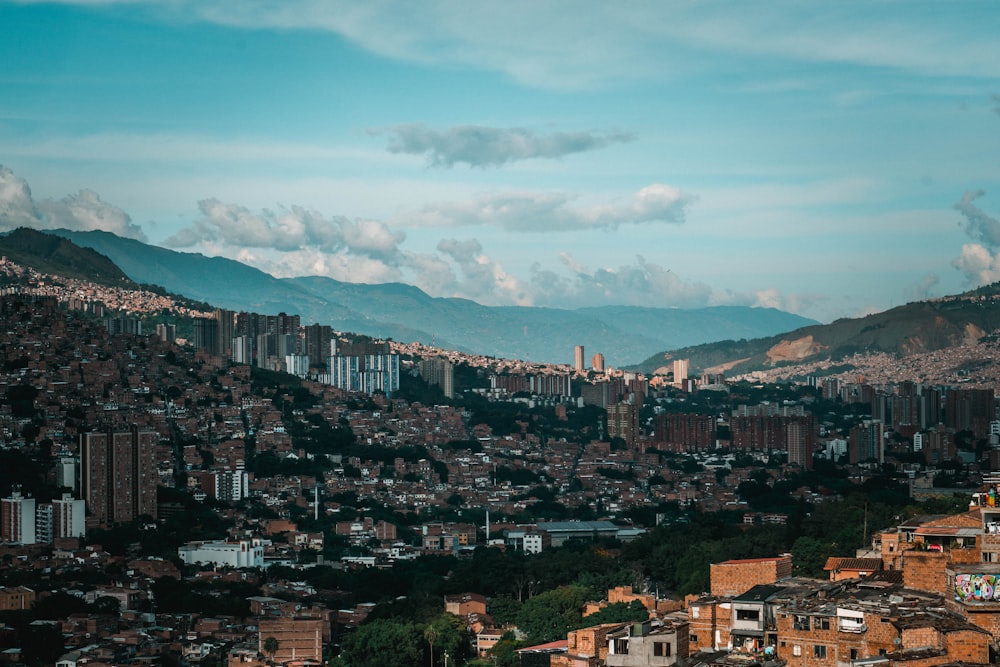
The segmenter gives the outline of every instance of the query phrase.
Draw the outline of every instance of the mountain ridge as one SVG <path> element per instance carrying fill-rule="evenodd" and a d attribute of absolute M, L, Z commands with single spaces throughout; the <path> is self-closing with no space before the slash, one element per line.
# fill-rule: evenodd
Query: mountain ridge
<path fill-rule="evenodd" d="M 694 310 L 625 306 L 590 307 L 577 310 L 518 306 L 484 306 L 468 299 L 431 296 L 414 286 L 403 283 L 374 284 L 346 283 L 322 276 L 278 278 L 234 260 L 166 249 L 101 231 L 46 230 L 51 234 L 104 254 L 135 282 L 160 286 L 170 292 L 228 309 L 268 313 L 286 312 L 299 314 L 304 322 L 321 322 L 343 331 L 421 343 L 466 352 L 545 363 L 570 363 L 575 345 L 584 345 L 588 355 L 601 351 L 608 365 L 620 367 L 642 361 L 658 350 L 677 348 L 731 336 L 758 338 L 816 322 L 774 309 L 729 306 Z"/>
<path fill-rule="evenodd" d="M 1000 328 L 1000 282 L 957 295 L 930 300 L 913 302 L 859 318 L 842 318 L 828 324 L 811 325 L 777 335 L 748 340 L 729 340 L 665 351 L 654 355 L 632 368 L 637 371 L 652 372 L 676 359 L 688 359 L 691 372 L 724 372 L 728 375 L 771 369 L 790 364 L 804 364 L 826 361 L 836 362 L 858 353 L 886 353 L 897 356 L 927 353 L 976 342 Z"/>

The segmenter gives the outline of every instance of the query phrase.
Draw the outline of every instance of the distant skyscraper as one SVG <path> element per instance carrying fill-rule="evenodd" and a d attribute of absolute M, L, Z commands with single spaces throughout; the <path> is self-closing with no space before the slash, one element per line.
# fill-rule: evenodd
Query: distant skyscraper
<path fill-rule="evenodd" d="M 216 353 L 218 337 L 218 321 L 214 317 L 210 318 L 204 318 L 200 317 L 193 320 L 193 344 L 196 349 L 200 350 L 204 350 L 212 354 Z"/>
<path fill-rule="evenodd" d="M 99 527 L 108 527 L 114 524 L 132 521 L 142 515 L 157 516 L 156 490 L 157 478 L 154 463 L 154 448 L 160 436 L 155 432 L 141 431 L 135 425 L 127 432 L 90 432 L 81 435 L 81 474 L 80 487 L 89 515 L 89 520 Z"/>
<path fill-rule="evenodd" d="M 620 437 L 631 447 L 635 446 L 638 439 L 640 430 L 639 423 L 639 409 L 634 403 L 622 402 L 607 406 L 608 434 L 613 437 Z"/>
<path fill-rule="evenodd" d="M 584 345 L 576 345 L 575 348 L 574 367 L 577 372 L 584 372 Z"/>
<path fill-rule="evenodd" d="M 309 356 L 311 364 L 324 364 L 331 353 L 331 340 L 333 335 L 332 328 L 326 325 L 315 324 L 305 327 L 305 354 Z"/>
<path fill-rule="evenodd" d="M 811 420 L 790 419 L 785 422 L 785 435 L 787 450 L 788 464 L 798 465 L 805 470 L 811 470 L 813 466 L 813 451 L 815 439 L 814 434 L 811 430 Z"/>
<path fill-rule="evenodd" d="M 287 354 L 285 357 L 285 372 L 304 378 L 308 376 L 310 363 L 310 359 L 308 355 Z"/>
<path fill-rule="evenodd" d="M 245 335 L 241 335 L 233 338 L 231 359 L 234 363 L 250 365 L 253 360 L 253 352 L 252 337 Z"/>
<path fill-rule="evenodd" d="M 851 463 L 871 461 L 884 462 L 884 423 L 878 420 L 864 420 L 861 424 L 852 428 L 849 435 L 849 455 Z"/>
<path fill-rule="evenodd" d="M 685 359 L 676 359 L 673 363 L 674 386 L 682 386 L 688 378 L 689 370 L 689 360 Z"/>
<path fill-rule="evenodd" d="M 603 373 L 605 370 L 605 359 L 603 353 L 596 353 L 592 358 L 591 366 L 594 371 L 598 373 Z"/>
<path fill-rule="evenodd" d="M 156 325 L 156 333 L 162 342 L 173 343 L 176 341 L 176 325 L 160 323 Z"/>
<path fill-rule="evenodd" d="M 217 309 L 214 313 L 214 317 L 217 322 L 217 333 L 213 353 L 224 358 L 230 358 L 232 353 L 233 339 L 235 335 L 235 322 L 236 312 L 222 309 Z"/>
<path fill-rule="evenodd" d="M 429 385 L 440 387 L 444 395 L 448 398 L 454 398 L 454 369 L 452 364 L 448 360 L 435 358 L 436 359 L 426 359 L 419 362 L 418 368 L 421 376 Z"/>
<path fill-rule="evenodd" d="M 342 390 L 367 393 L 383 392 L 388 396 L 400 387 L 400 356 L 391 352 L 388 342 L 369 342 L 367 343 L 333 343 L 329 360 L 329 378 L 330 384 Z"/>

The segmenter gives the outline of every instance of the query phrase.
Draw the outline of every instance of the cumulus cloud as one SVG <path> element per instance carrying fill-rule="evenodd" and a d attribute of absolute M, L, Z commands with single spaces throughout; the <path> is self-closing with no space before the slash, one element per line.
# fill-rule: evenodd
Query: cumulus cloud
<path fill-rule="evenodd" d="M 985 191 L 979 190 L 964 193 L 959 202 L 953 206 L 965 217 L 965 230 L 970 237 L 992 248 L 1000 247 L 1000 221 L 986 214 L 972 203 L 977 199 L 985 195 Z"/>
<path fill-rule="evenodd" d="M 653 307 L 701 307 L 733 302 L 734 295 L 716 290 L 703 283 L 687 281 L 663 266 L 648 262 L 641 256 L 637 257 L 636 263 L 619 267 L 590 269 L 576 261 L 569 253 L 561 253 L 560 259 L 570 276 L 537 265 L 533 266 L 531 282 L 536 304 L 563 307 L 614 304 L 641 305 Z"/>
<path fill-rule="evenodd" d="M 692 196 L 673 186 L 662 184 L 651 184 L 641 189 L 626 200 L 607 204 L 574 206 L 566 194 L 549 192 L 538 193 L 528 192 L 500 193 L 482 195 L 470 202 L 446 203 L 428 206 L 411 218 L 410 223 L 428 226 L 461 226 L 492 225 L 509 231 L 530 232 L 565 231 L 593 229 L 613 229 L 623 224 L 654 223 L 684 223 L 686 209 L 693 200 Z"/>
<path fill-rule="evenodd" d="M 971 285 L 979 285 L 991 283 L 1000 280 L 1000 257 L 994 254 L 987 248 L 979 244 L 964 244 L 960 256 L 952 260 L 952 265 L 964 275 L 967 283 Z"/>
<path fill-rule="evenodd" d="M 475 239 L 461 241 L 454 239 L 442 239 L 437 246 L 437 250 L 455 262 L 461 271 L 462 279 L 458 286 L 461 292 L 454 295 L 488 302 L 513 303 L 520 305 L 531 305 L 531 299 L 521 281 L 505 272 L 500 264 L 483 253 L 482 245 Z"/>
<path fill-rule="evenodd" d="M 388 151 L 395 153 L 426 155 L 430 165 L 450 167 L 463 162 L 473 167 L 501 166 L 511 162 L 535 158 L 559 158 L 571 154 L 604 148 L 612 144 L 632 141 L 636 137 L 630 133 L 576 132 L 556 132 L 540 136 L 525 128 L 500 128 L 471 125 L 456 126 L 445 130 L 434 130 L 421 123 L 398 125 L 389 129 Z"/>
<path fill-rule="evenodd" d="M 256 214 L 245 207 L 212 198 L 199 201 L 199 209 L 202 215 L 191 227 L 184 229 L 165 241 L 165 245 L 173 247 L 189 247 L 199 244 L 212 243 L 245 248 L 269 248 L 283 252 L 291 252 L 308 249 L 331 253 L 343 251 L 374 257 L 389 257 L 398 253 L 398 246 L 405 238 L 404 233 L 390 229 L 385 223 L 368 220 L 353 220 L 340 216 L 327 219 L 320 213 L 296 206 L 275 211 L 265 209 Z"/>
<path fill-rule="evenodd" d="M 0 229 L 8 230 L 23 226 L 42 230 L 63 228 L 78 231 L 92 231 L 99 230 L 111 232 L 119 236 L 145 241 L 146 237 L 142 229 L 120 208 L 102 200 L 96 192 L 84 190 L 59 200 L 49 199 L 35 200 L 25 179 L 19 177 L 10 169 L 0 165 Z"/>
<path fill-rule="evenodd" d="M 979 190 L 964 193 L 959 202 L 953 207 L 960 212 L 964 218 L 964 230 L 976 243 L 964 244 L 960 255 L 950 263 L 963 274 L 967 285 L 980 285 L 1000 281 L 1000 256 L 996 252 L 1000 244 L 1000 221 L 989 215 L 973 204 L 975 200 L 983 196 L 986 192 Z"/>
<path fill-rule="evenodd" d="M 13 171 L 0 165 L 0 228 L 7 230 L 22 226 L 39 227 L 41 222 L 40 217 L 34 203 L 27 181 L 15 175 Z"/>

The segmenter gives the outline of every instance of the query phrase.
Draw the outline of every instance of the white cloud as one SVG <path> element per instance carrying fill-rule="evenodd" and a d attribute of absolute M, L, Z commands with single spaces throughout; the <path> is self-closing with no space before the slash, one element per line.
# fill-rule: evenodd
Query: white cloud
<path fill-rule="evenodd" d="M 992 283 L 1000 280 L 1000 253 L 996 252 L 1000 244 L 1000 221 L 992 217 L 973 204 L 975 200 L 985 195 L 983 190 L 965 192 L 959 201 L 953 206 L 964 216 L 964 232 L 976 242 L 963 245 L 960 255 L 951 262 L 952 266 L 961 272 L 967 285 L 975 286 Z"/>
<path fill-rule="evenodd" d="M 461 272 L 462 280 L 456 285 L 457 291 L 453 296 L 461 296 L 479 301 L 484 303 L 530 305 L 531 299 L 520 281 L 504 271 L 501 265 L 483 253 L 482 245 L 475 239 L 461 241 L 454 239 L 444 239 L 438 243 L 437 249 L 456 263 Z"/>
<path fill-rule="evenodd" d="M 9 169 L 0 165 L 0 229 L 11 229 L 22 226 L 43 230 L 63 228 L 78 231 L 104 230 L 127 238 L 147 240 L 143 230 L 120 208 L 102 200 L 96 192 L 84 190 L 59 200 L 50 199 L 34 200 L 27 182 Z"/>
<path fill-rule="evenodd" d="M 973 286 L 988 284 L 1000 280 L 1000 255 L 995 255 L 987 248 L 979 244 L 964 244 L 960 256 L 952 260 L 952 265 L 964 275 L 967 284 Z"/>
<path fill-rule="evenodd" d="M 515 192 L 484 194 L 470 202 L 429 205 L 415 215 L 402 218 L 402 222 L 430 226 L 465 226 L 490 225 L 510 231 L 533 232 L 567 231 L 590 229 L 613 229 L 623 224 L 646 223 L 680 223 L 684 221 L 686 208 L 694 198 L 675 187 L 663 184 L 653 184 L 643 188 L 626 200 L 608 204 L 571 206 L 569 195 L 552 192 Z"/>
<path fill-rule="evenodd" d="M 190 227 L 182 230 L 166 241 L 166 245 L 176 247 L 190 247 L 200 243 L 213 243 L 248 248 L 270 248 L 284 252 L 310 248 L 329 253 L 345 251 L 363 255 L 392 256 L 398 249 L 398 245 L 405 237 L 404 233 L 391 230 L 383 223 L 375 221 L 353 221 L 341 216 L 327 219 L 320 213 L 297 206 L 274 211 L 266 209 L 256 214 L 242 206 L 224 203 L 211 197 L 198 203 L 202 216 Z"/>
<path fill-rule="evenodd" d="M 663 266 L 648 262 L 640 255 L 634 264 L 612 268 L 589 269 L 564 252 L 559 256 L 563 265 L 569 272 L 570 276 L 536 265 L 532 269 L 532 288 L 535 304 L 560 307 L 571 307 L 616 304 L 639 305 L 654 307 L 673 307 L 692 308 L 733 302 L 733 294 L 716 290 L 703 283 L 687 281 Z"/>
<path fill-rule="evenodd" d="M 965 192 L 959 202 L 953 207 L 965 217 L 965 230 L 969 236 L 991 248 L 997 248 L 1000 244 L 1000 221 L 986 214 L 972 203 L 977 199 L 985 195 L 984 191 L 980 190 L 972 192 Z"/>
<path fill-rule="evenodd" d="M 621 143 L 634 140 L 634 135 L 622 133 L 580 132 L 556 132 L 540 136 L 525 128 L 499 128 L 470 125 L 457 126 L 444 130 L 433 130 L 420 122 L 389 127 L 388 151 L 393 152 L 427 156 L 430 165 L 451 167 L 459 163 L 465 163 L 473 167 L 500 166 L 510 162 L 535 158 L 560 158 L 570 154 L 599 149 L 614 143 Z"/>
<path fill-rule="evenodd" d="M 928 11 L 925 6 L 904 12 L 895 4 L 844 3 L 815 6 L 790 1 L 737 5 L 727 2 L 659 2 L 655 0 L 626 3 L 532 2 L 526 0 L 468 5 L 442 0 L 413 3 L 392 0 L 342 4 L 318 0 L 288 0 L 278 3 L 267 0 L 144 0 L 150 11 L 169 20 L 196 19 L 232 27 L 323 30 L 341 35 L 375 54 L 424 65 L 467 66 L 499 71 L 526 85 L 559 90 L 609 86 L 622 79 L 662 79 L 714 67 L 721 58 L 741 64 L 752 58 L 771 58 L 806 65 L 829 63 L 946 76 L 995 77 L 994 63 L 1000 62 L 1000 45 L 989 28 L 993 8 L 964 12 Z M 113 4 L 114 0 L 65 0 L 77 4 Z"/>

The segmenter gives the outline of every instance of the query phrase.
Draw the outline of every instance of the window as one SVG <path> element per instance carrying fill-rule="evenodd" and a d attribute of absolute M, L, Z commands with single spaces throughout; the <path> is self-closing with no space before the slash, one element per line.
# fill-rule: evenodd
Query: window
<path fill-rule="evenodd" d="M 695 634 L 690 634 L 689 637 L 689 642 L 693 643 L 697 643 L 698 641 L 698 636 Z"/>
<path fill-rule="evenodd" d="M 624 655 L 628 654 L 628 646 L 629 642 L 627 638 L 621 638 L 615 640 L 615 653 L 617 654 Z"/>
<path fill-rule="evenodd" d="M 795 630 L 808 631 L 810 630 L 810 620 L 808 616 L 796 615 L 794 620 L 793 627 Z"/>
<path fill-rule="evenodd" d="M 854 661 L 858 659 L 859 653 L 858 649 L 856 648 L 851 648 L 850 651 L 850 660 Z"/>
<path fill-rule="evenodd" d="M 654 642 L 653 647 L 653 655 L 657 657 L 665 657 L 671 655 L 671 644 L 667 642 Z"/>
<path fill-rule="evenodd" d="M 797 645 L 793 645 L 792 652 L 794 656 L 801 656 L 802 652 L 801 650 L 801 646 L 796 644 Z"/>
<path fill-rule="evenodd" d="M 814 629 L 829 630 L 830 628 L 830 617 L 819 617 L 814 619 Z"/>
<path fill-rule="evenodd" d="M 813 645 L 813 655 L 815 658 L 824 659 L 827 657 L 827 647 L 824 645 Z"/>
<path fill-rule="evenodd" d="M 738 621 L 758 621 L 760 613 L 758 609 L 736 609 L 736 615 Z"/>

